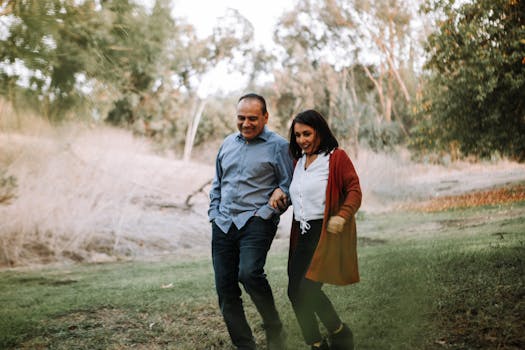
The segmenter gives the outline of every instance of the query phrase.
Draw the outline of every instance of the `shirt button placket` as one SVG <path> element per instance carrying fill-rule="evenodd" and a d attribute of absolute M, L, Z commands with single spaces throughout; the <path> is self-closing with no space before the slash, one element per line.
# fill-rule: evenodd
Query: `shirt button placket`
<path fill-rule="evenodd" d="M 248 141 L 246 141 L 241 144 L 241 150 L 240 154 L 239 165 L 237 175 L 239 179 L 242 177 L 242 173 L 245 168 L 245 163 L 246 155 L 247 151 Z M 237 193 L 240 193 L 240 187 L 241 181 L 237 181 Z"/>

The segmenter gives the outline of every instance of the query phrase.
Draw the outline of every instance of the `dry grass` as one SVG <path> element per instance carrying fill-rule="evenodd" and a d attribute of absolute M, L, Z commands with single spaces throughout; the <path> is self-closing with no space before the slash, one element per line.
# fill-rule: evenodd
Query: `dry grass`
<path fill-rule="evenodd" d="M 425 212 L 434 212 L 461 208 L 476 207 L 490 205 L 496 205 L 525 201 L 525 185 L 521 184 L 505 186 L 504 187 L 481 191 L 476 191 L 466 194 L 451 196 L 444 196 L 421 202 L 408 204 L 401 207 L 401 209 Z"/>
<path fill-rule="evenodd" d="M 206 235 L 193 227 L 199 225 L 207 228 L 205 215 L 192 215 L 195 225 L 188 224 L 191 211 L 186 200 L 190 194 L 212 178 L 212 167 L 191 163 L 187 163 L 155 155 L 146 141 L 134 137 L 128 132 L 107 128 L 91 128 L 80 125 L 73 125 L 38 136 L 16 133 L 0 133 L 0 148 L 3 150 L 0 165 L 7 170 L 6 175 L 16 179 L 17 188 L 9 193 L 11 201 L 0 206 L 0 216 L 10 219 L 0 221 L 0 266 L 13 266 L 56 261 L 106 261 L 134 256 L 138 252 L 147 253 L 151 251 L 156 254 L 180 249 L 187 249 L 206 242 Z M 185 229 L 198 231 L 186 242 L 178 242 Z M 207 199 L 205 194 L 196 194 L 190 204 L 205 203 Z"/>

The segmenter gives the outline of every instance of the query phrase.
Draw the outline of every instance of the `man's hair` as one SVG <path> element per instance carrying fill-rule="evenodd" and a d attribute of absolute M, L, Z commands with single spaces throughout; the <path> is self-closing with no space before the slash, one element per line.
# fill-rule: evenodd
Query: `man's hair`
<path fill-rule="evenodd" d="M 296 123 L 304 124 L 313 128 L 320 139 L 319 150 L 318 148 L 317 153 L 323 152 L 326 154 L 330 153 L 333 149 L 338 147 L 339 145 L 337 140 L 330 129 L 324 117 L 318 111 L 311 109 L 299 113 L 293 120 L 290 129 L 290 141 L 289 146 L 290 152 L 295 159 L 299 159 L 302 155 L 302 150 L 295 139 L 294 127 Z"/>
<path fill-rule="evenodd" d="M 239 98 L 238 103 L 242 100 L 245 99 L 255 99 L 259 101 L 262 107 L 262 113 L 264 116 L 267 112 L 266 102 L 264 98 L 260 95 L 253 93 L 248 93 Z"/>

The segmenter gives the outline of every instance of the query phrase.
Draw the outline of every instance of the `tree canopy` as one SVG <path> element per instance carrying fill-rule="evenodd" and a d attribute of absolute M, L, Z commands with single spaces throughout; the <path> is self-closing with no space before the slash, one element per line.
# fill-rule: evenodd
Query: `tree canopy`
<path fill-rule="evenodd" d="M 115 124 L 124 122 L 132 123 L 145 114 L 151 116 L 159 111 L 148 111 L 145 107 L 162 95 L 159 90 L 168 90 L 182 94 L 190 92 L 197 86 L 201 76 L 222 60 L 230 60 L 236 52 L 245 50 L 253 35 L 253 27 L 237 12 L 232 10 L 223 17 L 210 36 L 203 39 L 197 37 L 194 28 L 182 19 L 173 19 L 170 0 L 156 0 L 151 9 L 147 9 L 130 0 L 83 1 L 65 0 L 45 0 L 35 1 L 1 0 L 0 5 L 2 22 L 6 36 L 0 39 L 0 93 L 16 103 L 15 93 L 23 93 L 25 99 L 30 98 L 38 109 L 51 120 L 64 118 L 64 112 L 87 102 L 96 109 L 101 110 L 102 117 Z M 110 104 L 106 109 L 102 108 L 105 104 Z"/>
<path fill-rule="evenodd" d="M 456 144 L 462 153 L 485 157 L 490 156 L 495 150 L 502 155 L 525 161 L 525 2 L 518 0 L 476 0 L 459 6 L 454 5 L 454 1 L 435 1 L 427 3 L 426 10 L 442 14 L 437 23 L 437 29 L 428 39 L 426 46 L 429 57 L 425 67 L 428 73 L 428 78 L 424 95 L 424 117 L 426 122 L 420 125 L 420 130 L 424 130 L 422 138 L 431 137 L 435 147 L 446 148 Z"/>

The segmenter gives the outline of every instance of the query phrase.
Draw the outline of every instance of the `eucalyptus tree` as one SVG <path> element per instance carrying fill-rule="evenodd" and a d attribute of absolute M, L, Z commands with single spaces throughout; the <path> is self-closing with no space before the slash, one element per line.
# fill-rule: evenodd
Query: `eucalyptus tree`
<path fill-rule="evenodd" d="M 320 16 L 328 28 L 333 46 L 338 47 L 342 54 L 337 55 L 339 61 L 343 61 L 348 57 L 353 57 L 344 54 L 344 47 L 353 49 L 367 76 L 374 85 L 383 121 L 392 122 L 394 115 L 400 121 L 407 122 L 403 118 L 403 114 L 407 112 L 406 106 L 410 104 L 412 97 L 415 92 L 415 55 L 418 48 L 416 28 L 416 19 L 417 7 L 411 2 L 404 0 L 361 0 L 349 1 L 325 0 L 320 10 Z"/>
<path fill-rule="evenodd" d="M 306 108 L 316 108 L 327 117 L 335 132 L 343 143 L 349 139 L 357 142 L 357 131 L 359 127 L 359 120 L 354 110 L 357 104 L 356 86 L 351 78 L 351 74 L 346 75 L 348 69 L 353 72 L 352 68 L 337 66 L 333 61 L 330 32 L 324 21 L 319 16 L 319 3 L 308 1 L 300 1 L 294 9 L 282 15 L 275 30 L 274 39 L 281 48 L 281 68 L 275 71 L 275 85 L 277 114 L 281 117 L 281 128 L 286 130 L 293 115 Z M 355 142 L 352 148 L 353 153 L 358 152 Z"/>
<path fill-rule="evenodd" d="M 206 75 L 223 61 L 232 68 L 243 69 L 247 60 L 253 53 L 253 38 L 254 30 L 252 24 L 236 10 L 228 9 L 224 15 L 218 18 L 211 34 L 203 38 L 198 37 L 192 25 L 181 26 L 183 32 L 170 44 L 171 50 L 169 54 L 173 56 L 171 70 L 177 73 L 178 83 L 186 96 L 185 111 L 186 117 L 182 125 L 186 124 L 185 131 L 183 158 L 188 161 L 191 157 L 192 149 L 196 139 L 200 122 L 205 111 L 206 100 L 197 93 Z M 205 115 L 210 116 L 210 112 Z M 176 126 L 180 128 L 180 123 Z"/>
<path fill-rule="evenodd" d="M 314 105 L 333 118 L 334 124 L 341 129 L 342 136 L 351 134 L 354 139 L 360 129 L 372 139 L 368 141 L 379 146 L 393 142 L 388 136 L 388 127 L 394 119 L 403 130 L 410 121 L 410 103 L 416 88 L 416 75 L 413 60 L 416 43 L 413 38 L 414 28 L 413 18 L 415 11 L 407 2 L 401 0 L 373 1 L 299 0 L 295 9 L 282 16 L 275 32 L 275 39 L 283 49 L 282 70 L 278 76 L 277 89 L 282 92 L 282 104 L 289 111 L 293 111 L 303 104 Z"/>

